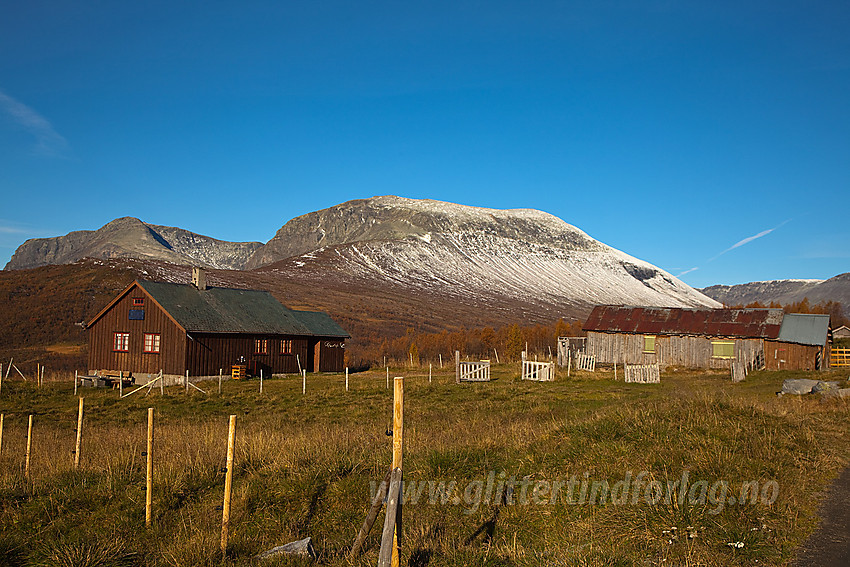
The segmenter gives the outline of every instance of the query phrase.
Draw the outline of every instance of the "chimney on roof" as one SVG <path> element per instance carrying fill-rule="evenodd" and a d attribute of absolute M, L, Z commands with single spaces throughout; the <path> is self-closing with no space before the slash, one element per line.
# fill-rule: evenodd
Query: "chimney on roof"
<path fill-rule="evenodd" d="M 199 290 L 203 291 L 207 289 L 206 283 L 205 272 L 203 268 L 197 267 L 193 267 L 192 272 L 192 285 L 194 286 Z"/>

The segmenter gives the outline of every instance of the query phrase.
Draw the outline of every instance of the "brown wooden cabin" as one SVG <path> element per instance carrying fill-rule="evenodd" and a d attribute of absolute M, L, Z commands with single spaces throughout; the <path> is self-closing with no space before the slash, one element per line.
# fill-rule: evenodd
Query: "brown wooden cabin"
<path fill-rule="evenodd" d="M 262 369 L 266 375 L 299 372 L 301 368 L 311 372 L 338 372 L 344 370 L 345 339 L 351 337 L 325 313 L 290 310 L 265 291 L 206 287 L 201 277 L 200 286 L 144 281 L 136 281 L 125 289 L 87 324 L 89 335 L 89 372 L 114 371 L 132 372 L 135 378 L 152 377 L 160 371 L 173 382 L 188 371 L 191 377 L 218 376 L 220 369 L 229 376 L 232 365 L 243 362 L 255 373 Z"/>
<path fill-rule="evenodd" d="M 751 368 L 817 370 L 829 367 L 829 315 L 786 314 L 780 309 L 699 309 L 615 306 L 603 305 L 594 308 L 583 327 L 587 334 L 587 353 L 594 356 L 597 362 L 629 364 L 658 364 L 662 367 L 675 366 L 690 368 L 729 368 L 733 360 Z"/>

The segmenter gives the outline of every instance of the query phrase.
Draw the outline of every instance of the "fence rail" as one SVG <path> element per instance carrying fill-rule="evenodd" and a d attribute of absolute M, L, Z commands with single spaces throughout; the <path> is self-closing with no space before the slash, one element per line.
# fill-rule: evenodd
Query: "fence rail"
<path fill-rule="evenodd" d="M 657 364 L 637 365 L 625 365 L 625 376 L 624 381 L 627 383 L 660 383 L 660 374 L 659 365 Z"/>
<path fill-rule="evenodd" d="M 830 367 L 850 367 L 850 348 L 842 348 L 840 349 L 832 349 L 830 355 Z"/>
<path fill-rule="evenodd" d="M 458 369 L 458 381 L 481 382 L 490 381 L 490 360 L 485 360 L 483 361 L 465 361 L 459 362 Z"/>
<path fill-rule="evenodd" d="M 554 381 L 554 363 L 550 362 L 522 361 L 522 380 L 543 381 Z"/>

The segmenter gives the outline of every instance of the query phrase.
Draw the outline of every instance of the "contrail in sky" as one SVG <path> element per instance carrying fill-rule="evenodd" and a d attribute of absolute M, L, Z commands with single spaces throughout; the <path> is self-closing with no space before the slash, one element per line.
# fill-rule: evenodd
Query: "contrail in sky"
<path fill-rule="evenodd" d="M 56 132 L 50 122 L 33 109 L 18 101 L 0 90 L 0 111 L 10 116 L 17 124 L 21 126 L 36 138 L 36 151 L 44 155 L 61 156 L 68 147 L 68 143 L 66 139 Z"/>
<path fill-rule="evenodd" d="M 793 219 L 788 219 L 773 228 L 762 231 L 752 236 L 743 239 L 706 261 L 708 262 L 712 262 L 724 254 L 734 249 L 738 248 L 767 235 L 791 221 Z M 699 267 L 693 267 L 676 275 L 677 278 L 700 269 Z"/>
<path fill-rule="evenodd" d="M 732 250 L 747 244 L 757 239 L 765 236 L 776 230 L 791 220 L 789 219 L 784 221 L 779 225 L 773 228 L 765 230 L 754 235 L 743 239 L 730 247 L 724 250 L 715 256 L 708 260 L 709 262 L 714 260 L 726 253 Z"/>

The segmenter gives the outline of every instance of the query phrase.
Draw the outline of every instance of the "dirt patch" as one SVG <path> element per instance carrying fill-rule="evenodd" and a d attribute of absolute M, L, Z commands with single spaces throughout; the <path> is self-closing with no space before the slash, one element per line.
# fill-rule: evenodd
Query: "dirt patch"
<path fill-rule="evenodd" d="M 83 350 L 83 345 L 51 345 L 44 348 L 48 352 L 65 355 L 77 355 L 82 354 Z"/>
<path fill-rule="evenodd" d="M 850 565 L 850 510 L 850 467 L 847 467 L 829 489 L 820 511 L 821 521 L 818 528 L 807 540 L 799 552 L 792 567 L 845 567 Z"/>

